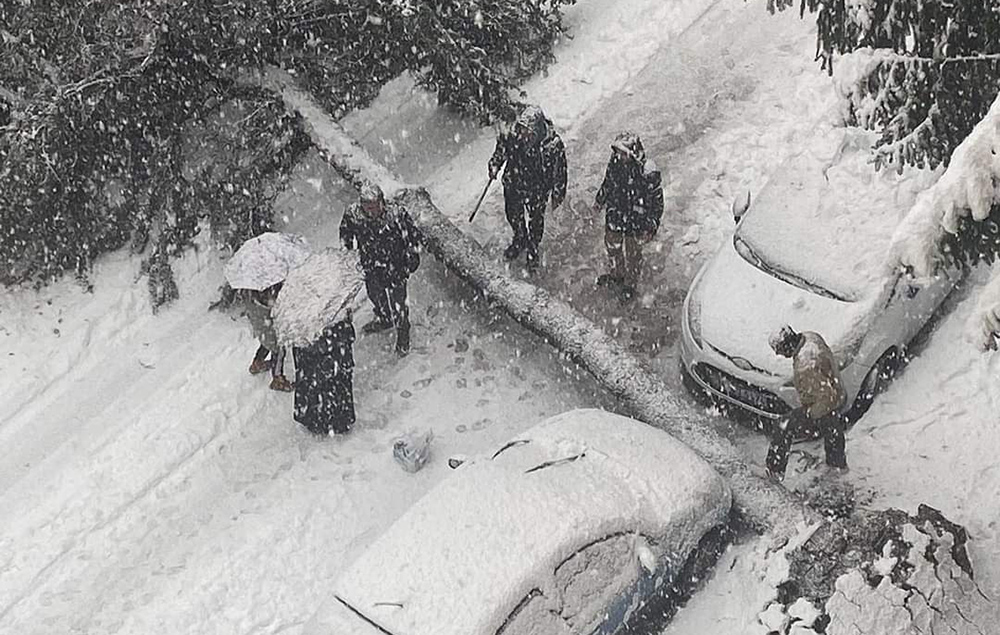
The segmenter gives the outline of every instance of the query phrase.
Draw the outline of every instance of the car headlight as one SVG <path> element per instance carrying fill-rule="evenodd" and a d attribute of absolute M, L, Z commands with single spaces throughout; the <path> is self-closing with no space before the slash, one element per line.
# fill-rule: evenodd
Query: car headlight
<path fill-rule="evenodd" d="M 701 304 L 696 295 L 692 295 L 689 299 L 687 317 L 689 330 L 694 341 L 699 348 L 703 347 L 701 324 Z"/>

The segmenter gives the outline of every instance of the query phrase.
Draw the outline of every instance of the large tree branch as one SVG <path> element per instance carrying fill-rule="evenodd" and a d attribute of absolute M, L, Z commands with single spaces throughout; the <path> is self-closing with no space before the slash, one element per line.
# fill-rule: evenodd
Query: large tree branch
<path fill-rule="evenodd" d="M 513 317 L 578 363 L 624 403 L 633 416 L 667 431 L 693 449 L 731 482 L 736 510 L 750 526 L 788 537 L 820 518 L 783 488 L 753 473 L 735 446 L 719 434 L 701 412 L 676 398 L 662 380 L 600 328 L 566 304 L 539 287 L 511 278 L 474 240 L 456 227 L 433 203 L 426 190 L 410 188 L 350 139 L 343 129 L 304 92 L 299 90 L 282 73 L 270 70 L 256 79 L 281 95 L 289 109 L 300 113 L 317 148 L 339 173 L 356 185 L 366 178 L 378 182 L 387 193 L 396 194 L 410 212 L 428 251 Z"/>

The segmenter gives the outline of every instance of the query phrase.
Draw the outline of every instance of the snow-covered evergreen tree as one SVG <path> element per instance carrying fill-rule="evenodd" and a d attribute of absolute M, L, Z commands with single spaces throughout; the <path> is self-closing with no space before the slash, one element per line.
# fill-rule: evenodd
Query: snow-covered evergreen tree
<path fill-rule="evenodd" d="M 853 123 L 881 133 L 875 151 L 876 164 L 932 166 L 948 162 L 953 151 L 988 110 L 1000 87 L 1000 5 L 993 0 L 799 0 L 800 13 L 815 12 L 818 27 L 817 57 L 831 73 L 836 56 L 861 57 L 854 61 L 859 69 L 849 95 Z M 796 0 L 767 0 L 770 11 L 793 7 Z"/>
<path fill-rule="evenodd" d="M 307 141 L 299 125 L 268 92 L 246 88 L 238 81 L 245 70 L 268 63 L 294 70 L 329 109 L 339 115 L 370 102 L 387 81 L 409 70 L 447 105 L 486 122 L 507 113 L 516 96 L 515 84 L 551 60 L 551 47 L 561 31 L 560 7 L 576 0 L 215 0 L 104 2 L 85 0 L 16 0 L 0 3 L 0 263 L 0 283 L 43 282 L 70 270 L 84 277 L 96 255 L 128 245 L 149 255 L 145 270 L 162 274 L 163 283 L 149 281 L 156 302 L 171 298 L 168 257 L 190 243 L 200 219 L 207 218 L 220 241 L 233 246 L 271 225 L 270 200 Z M 216 139 L 224 150 L 192 173 L 186 141 L 195 127 Z M 219 114 L 234 104 L 249 116 L 219 124 Z"/>

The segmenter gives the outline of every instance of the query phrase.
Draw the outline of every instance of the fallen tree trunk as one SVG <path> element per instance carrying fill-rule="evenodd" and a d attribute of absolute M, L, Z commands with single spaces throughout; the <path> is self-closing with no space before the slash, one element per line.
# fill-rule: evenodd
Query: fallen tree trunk
<path fill-rule="evenodd" d="M 782 487 L 752 473 L 734 445 L 716 432 L 705 415 L 676 398 L 661 379 L 606 333 L 567 304 L 532 284 L 512 278 L 470 237 L 461 231 L 434 205 L 428 193 L 421 188 L 409 188 L 396 176 L 372 159 L 327 113 L 280 72 L 271 68 L 256 80 L 282 96 L 289 110 L 298 112 L 320 153 L 344 178 L 357 185 L 365 178 L 377 182 L 388 195 L 395 195 L 412 215 L 426 248 L 450 269 L 517 320 L 579 364 L 622 401 L 633 416 L 672 434 L 704 458 L 731 483 L 737 513 L 748 525 L 760 531 L 769 530 L 785 538 L 818 521 L 819 516 Z"/>

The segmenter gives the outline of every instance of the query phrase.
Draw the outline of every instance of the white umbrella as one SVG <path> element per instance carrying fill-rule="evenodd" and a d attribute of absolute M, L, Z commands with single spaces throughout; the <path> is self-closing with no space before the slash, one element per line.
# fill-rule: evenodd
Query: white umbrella
<path fill-rule="evenodd" d="M 289 273 L 272 309 L 272 318 L 279 341 L 282 345 L 307 346 L 315 341 L 325 327 L 343 318 L 349 308 L 353 309 L 364 280 L 357 252 L 338 249 L 327 249 L 309 257 L 306 261 Z"/>
<path fill-rule="evenodd" d="M 269 232 L 247 240 L 236 252 L 225 266 L 225 276 L 231 287 L 237 289 L 263 290 L 285 279 L 291 270 L 301 264 L 309 257 L 310 253 L 306 240 L 300 236 L 282 233 Z"/>

